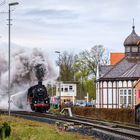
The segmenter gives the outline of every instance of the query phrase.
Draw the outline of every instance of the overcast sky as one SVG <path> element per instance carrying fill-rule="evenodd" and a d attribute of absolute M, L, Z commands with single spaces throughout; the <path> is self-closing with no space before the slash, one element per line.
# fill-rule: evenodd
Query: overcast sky
<path fill-rule="evenodd" d="M 123 43 L 126 37 L 131 33 L 132 29 L 132 19 L 135 18 L 136 31 L 140 36 L 140 0 L 17 0 L 20 4 L 16 6 L 10 8 L 14 11 L 12 11 L 12 35 L 11 42 L 17 46 L 45 48 L 48 52 L 50 56 L 55 55 L 54 51 L 67 51 L 77 53 L 83 50 L 91 48 L 92 46 L 101 44 L 110 52 L 119 52 L 124 51 Z M 7 23 L 8 13 L 0 13 L 0 42 L 1 46 L 7 43 L 8 34 L 8 30 Z M 0 6 L 0 12 L 8 12 L 8 6 L 7 6 L 9 2 L 16 2 L 13 0 L 8 0 L 4 5 Z M 1 4 L 5 0 L 0 0 Z"/>

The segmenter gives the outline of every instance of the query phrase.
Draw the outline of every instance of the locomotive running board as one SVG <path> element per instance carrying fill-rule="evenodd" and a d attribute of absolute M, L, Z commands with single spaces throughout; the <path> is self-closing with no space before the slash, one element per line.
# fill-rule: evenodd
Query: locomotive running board
<path fill-rule="evenodd" d="M 61 112 L 59 113 L 66 116 L 73 117 L 72 113 L 71 108 L 63 108 Z"/>

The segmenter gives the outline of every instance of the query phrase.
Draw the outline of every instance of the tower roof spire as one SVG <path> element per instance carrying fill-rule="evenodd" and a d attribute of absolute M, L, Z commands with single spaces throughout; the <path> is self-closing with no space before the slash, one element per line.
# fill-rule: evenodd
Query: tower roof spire
<path fill-rule="evenodd" d="M 140 40 L 140 36 L 137 35 L 135 31 L 134 18 L 133 19 L 132 31 L 131 34 L 125 39 L 124 43 L 124 46 L 132 46 L 130 47 L 134 46 L 137 46 L 137 42 Z"/>
<path fill-rule="evenodd" d="M 133 22 L 132 26 L 133 32 L 135 30 L 134 19 L 133 17 Z"/>

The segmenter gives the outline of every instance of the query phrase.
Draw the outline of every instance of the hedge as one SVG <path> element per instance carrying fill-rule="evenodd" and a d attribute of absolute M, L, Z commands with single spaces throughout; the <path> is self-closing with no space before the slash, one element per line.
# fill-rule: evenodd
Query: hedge
<path fill-rule="evenodd" d="M 94 119 L 103 120 L 112 121 L 116 121 L 128 123 L 133 123 L 135 122 L 134 111 L 133 109 L 115 109 L 99 108 L 83 107 L 76 107 L 72 108 L 74 114 L 79 115 L 80 115 L 93 118 Z"/>

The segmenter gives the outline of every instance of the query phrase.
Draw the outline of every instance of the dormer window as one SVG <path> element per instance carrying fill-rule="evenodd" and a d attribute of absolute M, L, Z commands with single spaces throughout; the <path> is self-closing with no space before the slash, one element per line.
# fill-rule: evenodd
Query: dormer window
<path fill-rule="evenodd" d="M 138 47 L 137 46 L 133 46 L 132 48 L 132 52 L 138 52 Z"/>
<path fill-rule="evenodd" d="M 125 48 L 127 50 L 125 50 L 127 53 L 130 52 L 130 47 L 129 46 Z"/>

